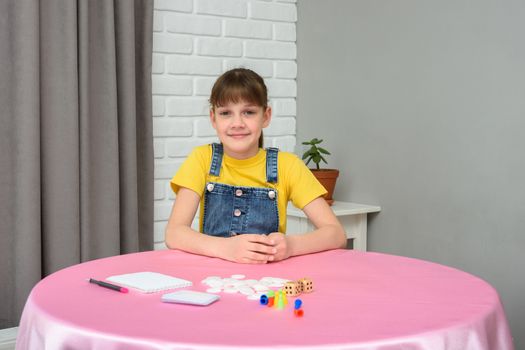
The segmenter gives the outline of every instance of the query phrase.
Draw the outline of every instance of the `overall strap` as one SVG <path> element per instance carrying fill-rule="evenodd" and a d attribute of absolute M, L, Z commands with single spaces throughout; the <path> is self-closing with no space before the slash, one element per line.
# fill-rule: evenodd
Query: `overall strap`
<path fill-rule="evenodd" d="M 217 143 L 213 143 L 211 144 L 212 148 L 212 160 L 209 171 L 209 175 L 215 176 L 219 176 L 223 157 L 223 148 L 222 144 Z"/>
<path fill-rule="evenodd" d="M 278 179 L 278 148 L 268 147 L 270 148 L 266 148 L 266 172 L 267 182 L 270 183 L 277 183 Z"/>

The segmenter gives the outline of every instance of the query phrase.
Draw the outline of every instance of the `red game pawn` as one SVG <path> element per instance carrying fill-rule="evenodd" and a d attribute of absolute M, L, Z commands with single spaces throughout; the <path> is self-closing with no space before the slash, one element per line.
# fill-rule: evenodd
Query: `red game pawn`
<path fill-rule="evenodd" d="M 303 309 L 294 309 L 294 313 L 296 317 L 301 317 L 305 314 L 304 313 Z"/>

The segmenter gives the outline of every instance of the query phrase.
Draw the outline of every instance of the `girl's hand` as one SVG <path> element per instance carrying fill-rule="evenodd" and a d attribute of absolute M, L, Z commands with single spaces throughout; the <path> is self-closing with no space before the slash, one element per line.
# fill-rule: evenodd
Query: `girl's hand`
<path fill-rule="evenodd" d="M 274 255 L 274 260 L 272 261 L 278 261 L 286 259 L 290 257 L 291 255 L 291 248 L 289 244 L 285 235 L 279 232 L 274 232 L 270 234 L 269 233 L 268 238 L 269 238 L 275 242 L 274 247 L 276 248 L 276 252 Z"/>
<path fill-rule="evenodd" d="M 275 260 L 275 254 L 278 250 L 274 247 L 275 243 L 269 236 L 260 234 L 242 234 L 231 237 L 225 239 L 224 252 L 223 258 L 227 260 L 239 263 L 262 264 Z"/>

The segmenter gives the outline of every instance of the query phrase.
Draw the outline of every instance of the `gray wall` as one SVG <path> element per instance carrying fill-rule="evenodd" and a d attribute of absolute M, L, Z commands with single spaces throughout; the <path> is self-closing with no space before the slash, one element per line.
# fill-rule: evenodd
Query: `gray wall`
<path fill-rule="evenodd" d="M 493 285 L 499 292 L 507 312 L 517 349 L 525 349 L 525 259 L 523 251 L 525 238 L 525 1 L 457 1 L 299 0 L 297 33 L 298 55 L 298 142 L 313 137 L 324 138 L 326 147 L 333 152 L 329 166 L 340 168 L 342 175 L 336 189 L 336 199 L 382 206 L 382 212 L 369 219 L 369 249 L 424 259 L 456 267 L 481 277 Z"/>

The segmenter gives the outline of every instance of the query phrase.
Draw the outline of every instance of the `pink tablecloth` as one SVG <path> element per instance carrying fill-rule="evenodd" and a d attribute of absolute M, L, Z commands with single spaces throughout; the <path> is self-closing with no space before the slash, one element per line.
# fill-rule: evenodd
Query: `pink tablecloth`
<path fill-rule="evenodd" d="M 376 253 L 340 250 L 292 258 L 282 262 L 256 266 L 238 264 L 176 251 L 158 251 L 118 256 L 77 265 L 52 274 L 36 285 L 26 303 L 19 330 L 17 349 L 240 349 L 244 348 L 271 349 L 493 349 L 503 350 L 514 349 L 506 320 L 497 292 L 483 280 L 452 268 L 419 260 Z M 302 295 L 304 318 L 294 318 L 292 302 L 282 311 L 262 306 L 240 294 L 222 294 L 219 301 L 206 307 L 162 303 L 160 299 L 163 292 L 145 295 L 135 291 L 123 294 L 87 283 L 86 279 L 91 277 L 101 279 L 113 275 L 139 271 L 155 271 L 190 280 L 194 283 L 193 290 L 203 291 L 208 287 L 200 282 L 207 276 L 229 277 L 233 274 L 244 274 L 247 278 L 278 277 L 292 279 L 310 277 L 315 283 L 315 292 Z"/>

